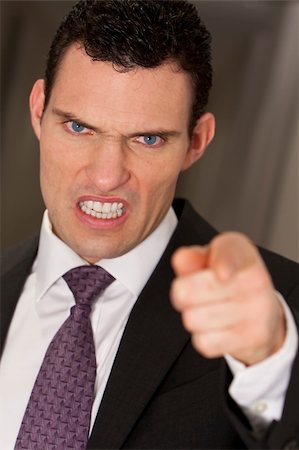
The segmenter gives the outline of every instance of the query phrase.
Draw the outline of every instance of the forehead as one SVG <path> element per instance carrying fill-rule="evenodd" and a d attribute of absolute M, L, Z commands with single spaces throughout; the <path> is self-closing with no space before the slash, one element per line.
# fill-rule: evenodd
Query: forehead
<path fill-rule="evenodd" d="M 60 64 L 52 91 L 50 102 L 54 103 L 56 107 L 77 112 L 79 108 L 83 114 L 90 115 L 104 111 L 116 115 L 129 113 L 137 118 L 141 116 L 151 120 L 158 116 L 163 116 L 166 122 L 168 117 L 175 121 L 184 121 L 188 122 L 192 103 L 192 84 L 189 75 L 185 72 L 179 69 L 175 63 L 170 61 L 156 68 L 146 69 L 138 67 L 126 72 L 120 71 L 113 67 L 112 63 L 108 62 L 93 61 L 78 44 L 71 46 L 66 52 Z"/>

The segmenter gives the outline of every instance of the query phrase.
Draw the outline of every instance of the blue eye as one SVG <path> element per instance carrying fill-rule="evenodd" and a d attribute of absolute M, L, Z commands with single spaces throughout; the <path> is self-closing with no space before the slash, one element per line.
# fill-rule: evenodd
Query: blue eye
<path fill-rule="evenodd" d="M 153 135 L 147 135 L 143 136 L 144 143 L 149 145 L 153 145 L 157 143 L 158 137 Z"/>
<path fill-rule="evenodd" d="M 71 127 L 72 131 L 76 132 L 77 133 L 81 133 L 85 128 L 85 127 L 74 121 L 71 122 Z"/>
<path fill-rule="evenodd" d="M 150 135 L 140 135 L 135 138 L 134 137 L 134 141 L 138 143 L 143 144 L 143 146 L 151 147 L 154 149 L 160 148 L 164 143 L 165 141 L 163 138 L 158 135 L 152 135 L 148 134 Z"/>

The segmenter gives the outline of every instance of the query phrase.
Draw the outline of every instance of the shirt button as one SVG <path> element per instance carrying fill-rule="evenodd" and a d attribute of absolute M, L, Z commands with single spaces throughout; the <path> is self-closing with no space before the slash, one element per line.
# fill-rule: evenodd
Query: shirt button
<path fill-rule="evenodd" d="M 262 414 L 266 410 L 268 406 L 266 402 L 267 401 L 261 400 L 253 404 L 251 409 L 252 409 L 253 412 L 257 414 Z"/>

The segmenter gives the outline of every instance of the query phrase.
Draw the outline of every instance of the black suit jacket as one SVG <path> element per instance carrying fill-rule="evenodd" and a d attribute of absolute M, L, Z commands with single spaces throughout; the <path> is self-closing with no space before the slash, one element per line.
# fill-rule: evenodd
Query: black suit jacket
<path fill-rule="evenodd" d="M 216 231 L 199 216 L 187 202 L 179 200 L 174 205 L 179 219 L 179 223 L 172 238 L 157 267 L 142 292 L 132 311 L 124 332 L 88 445 L 88 449 L 117 449 L 121 448 L 142 449 L 203 449 L 207 448 L 228 449 L 255 448 L 299 448 L 299 355 L 295 361 L 281 421 L 271 425 L 263 439 L 258 442 L 252 437 L 249 424 L 237 406 L 228 396 L 227 391 L 231 376 L 223 358 L 207 359 L 196 353 L 191 344 L 189 335 L 182 326 L 179 314 L 171 307 L 169 299 L 169 288 L 174 275 L 170 265 L 170 258 L 175 249 L 183 245 L 206 244 L 216 235 Z M 37 239 L 10 256 L 3 267 L 2 290 L 2 340 L 4 340 L 17 301 L 37 251 Z M 270 271 L 275 285 L 290 305 L 297 320 L 299 308 L 299 270 L 297 264 L 267 251 L 261 251 Z"/>

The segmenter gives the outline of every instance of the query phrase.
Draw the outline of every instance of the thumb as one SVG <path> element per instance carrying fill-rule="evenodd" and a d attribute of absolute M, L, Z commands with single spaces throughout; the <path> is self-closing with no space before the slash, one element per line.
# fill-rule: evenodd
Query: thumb
<path fill-rule="evenodd" d="M 208 247 L 200 246 L 191 246 L 189 247 L 182 247 L 175 251 L 172 257 L 171 263 L 174 270 L 177 276 L 181 276 L 186 275 L 195 271 L 200 270 L 206 268 L 208 260 Z"/>
<path fill-rule="evenodd" d="M 243 269 L 253 264 L 260 259 L 257 249 L 247 237 L 240 233 L 234 232 L 226 232 L 228 233 L 223 233 L 216 237 L 210 244 L 209 259 L 208 266 L 213 270 L 220 281 L 227 281 L 236 272 Z"/>

